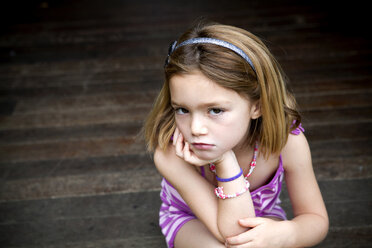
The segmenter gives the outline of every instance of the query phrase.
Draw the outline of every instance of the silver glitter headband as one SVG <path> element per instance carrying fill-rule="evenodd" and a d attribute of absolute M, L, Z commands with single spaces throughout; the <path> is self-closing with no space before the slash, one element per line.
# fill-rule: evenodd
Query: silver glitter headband
<path fill-rule="evenodd" d="M 227 48 L 233 51 L 239 55 L 246 60 L 255 72 L 256 72 L 255 68 L 251 60 L 248 56 L 243 50 L 232 44 L 228 42 L 222 40 L 211 38 L 201 37 L 203 38 L 194 38 L 184 41 L 177 45 L 177 41 L 175 41 L 170 45 L 167 58 L 166 65 L 168 64 L 169 60 L 169 56 L 177 49 L 182 46 L 193 44 L 206 43 L 213 44 Z"/>

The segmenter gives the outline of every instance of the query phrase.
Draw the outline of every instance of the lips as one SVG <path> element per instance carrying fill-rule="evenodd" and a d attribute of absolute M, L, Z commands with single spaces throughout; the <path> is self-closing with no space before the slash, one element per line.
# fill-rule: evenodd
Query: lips
<path fill-rule="evenodd" d="M 200 150 L 209 150 L 213 148 L 214 146 L 214 145 L 206 143 L 192 143 L 192 146 L 197 149 Z"/>

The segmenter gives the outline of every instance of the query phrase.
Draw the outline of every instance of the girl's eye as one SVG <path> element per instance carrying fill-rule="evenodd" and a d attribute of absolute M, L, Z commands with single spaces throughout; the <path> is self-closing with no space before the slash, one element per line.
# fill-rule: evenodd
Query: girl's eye
<path fill-rule="evenodd" d="M 189 111 L 187 109 L 183 108 L 178 108 L 176 109 L 175 110 L 176 114 L 181 114 L 179 115 L 187 114 Z"/>
<path fill-rule="evenodd" d="M 223 113 L 223 110 L 218 108 L 213 108 L 209 110 L 209 113 L 212 115 L 219 115 Z"/>

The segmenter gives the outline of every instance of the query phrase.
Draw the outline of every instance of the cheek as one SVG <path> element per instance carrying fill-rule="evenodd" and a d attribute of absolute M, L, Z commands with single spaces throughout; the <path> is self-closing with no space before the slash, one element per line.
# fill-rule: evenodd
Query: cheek
<path fill-rule="evenodd" d="M 175 118 L 176 125 L 182 134 L 187 138 L 188 131 L 187 124 L 187 120 L 186 122 L 185 118 L 180 117 L 176 118 L 178 117 Z"/>
<path fill-rule="evenodd" d="M 222 130 L 220 130 L 220 132 L 223 136 L 224 141 L 226 145 L 233 146 L 241 142 L 242 139 L 245 139 L 247 134 L 249 125 L 250 123 L 250 119 L 248 118 L 232 118 L 232 121 L 230 121 L 224 124 Z"/>
<path fill-rule="evenodd" d="M 226 141 L 229 141 L 229 143 L 234 143 L 234 141 L 239 140 L 244 136 L 245 136 L 246 132 L 247 129 L 242 127 L 242 125 L 229 125 L 231 126 L 227 126 L 222 130 L 220 130 L 220 132 L 223 136 Z"/>
<path fill-rule="evenodd" d="M 183 118 L 181 118 L 176 115 L 175 120 L 176 125 L 179 129 L 180 128 L 183 126 L 184 126 L 185 120 L 184 122 Z"/>

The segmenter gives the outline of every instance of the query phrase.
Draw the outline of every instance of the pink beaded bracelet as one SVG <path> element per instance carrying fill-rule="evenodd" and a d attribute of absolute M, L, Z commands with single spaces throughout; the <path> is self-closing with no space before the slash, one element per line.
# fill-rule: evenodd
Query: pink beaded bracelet
<path fill-rule="evenodd" d="M 219 187 L 215 188 L 215 193 L 218 198 L 222 199 L 226 199 L 238 197 L 240 195 L 244 193 L 249 189 L 250 185 L 248 181 L 246 179 L 245 181 L 246 185 L 245 186 L 241 191 L 233 194 L 224 194 L 223 189 L 223 187 Z"/>

